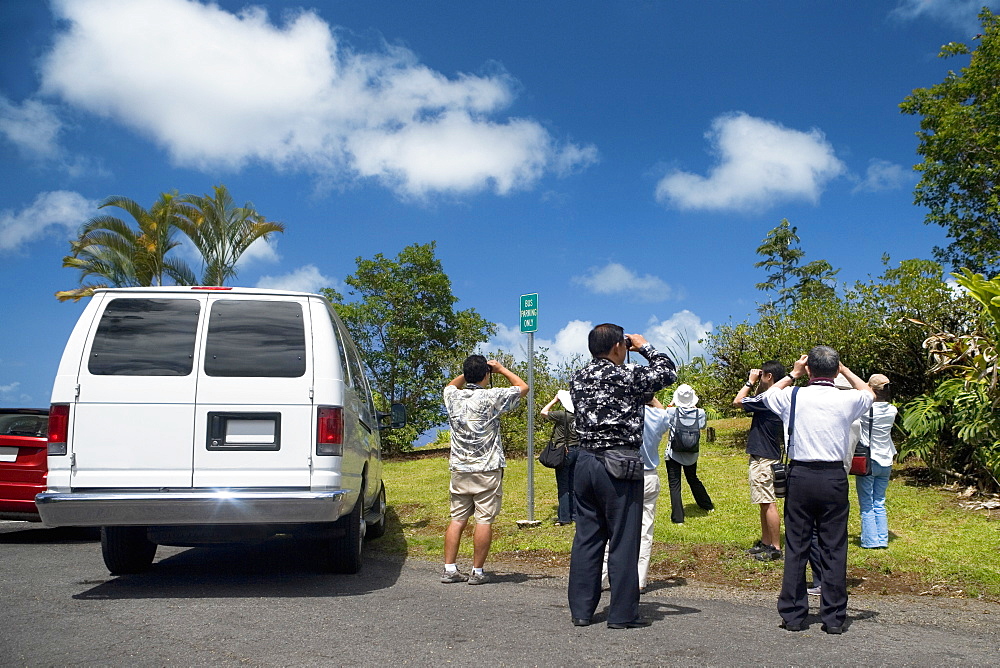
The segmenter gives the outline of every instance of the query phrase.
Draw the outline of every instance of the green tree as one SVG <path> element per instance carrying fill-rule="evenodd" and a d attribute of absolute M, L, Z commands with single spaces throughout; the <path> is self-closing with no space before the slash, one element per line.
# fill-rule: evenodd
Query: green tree
<path fill-rule="evenodd" d="M 826 260 L 817 260 L 801 265 L 805 252 L 801 249 L 796 227 L 791 227 L 787 219 L 782 219 L 778 225 L 770 231 L 755 252 L 764 258 L 753 266 L 768 271 L 767 279 L 754 287 L 767 293 L 771 293 L 771 298 L 760 307 L 761 312 L 776 311 L 788 311 L 798 299 L 822 299 L 835 295 L 835 277 L 838 272 Z"/>
<path fill-rule="evenodd" d="M 149 211 L 127 197 L 111 196 L 103 201 L 98 208 L 117 207 L 130 215 L 134 224 L 112 215 L 99 215 L 88 220 L 81 228 L 76 240 L 71 241 L 71 254 L 63 258 L 63 266 L 80 270 L 81 288 L 56 293 L 57 298 L 62 301 L 79 299 L 91 295 L 97 287 L 161 286 L 167 278 L 177 284 L 188 285 L 194 283 L 194 275 L 185 262 L 175 258 L 168 258 L 167 254 L 181 243 L 177 239 L 177 232 L 183 223 L 176 193 L 162 193 Z M 102 280 L 98 282 L 86 283 L 91 276 Z"/>
<path fill-rule="evenodd" d="M 915 203 L 928 208 L 924 223 L 942 225 L 951 241 L 947 248 L 934 248 L 935 258 L 954 267 L 967 267 L 977 272 L 992 273 L 1000 266 L 1000 192 L 997 185 L 1000 171 L 1000 18 L 984 7 L 979 16 L 982 27 L 979 46 L 971 54 L 969 65 L 957 74 L 951 70 L 942 82 L 928 88 L 915 89 L 900 105 L 902 113 L 921 116 L 917 153 L 923 157 L 923 162 L 914 167 L 922 176 L 915 190 Z M 970 54 L 970 48 L 964 43 L 949 43 L 942 47 L 938 57 L 946 58 Z"/>
<path fill-rule="evenodd" d="M 788 308 L 794 301 L 794 288 L 790 282 L 794 277 L 794 271 L 804 254 L 803 250 L 797 246 L 800 241 L 796 227 L 790 227 L 788 219 L 782 219 L 778 226 L 769 231 L 766 237 L 756 250 L 757 254 L 766 258 L 754 264 L 754 268 L 762 268 L 768 272 L 767 279 L 763 282 L 756 284 L 757 289 L 773 295 L 763 308 L 782 310 Z"/>
<path fill-rule="evenodd" d="M 184 220 L 179 225 L 201 254 L 203 272 L 200 284 L 210 286 L 221 286 L 238 275 L 236 264 L 249 247 L 259 239 L 267 240 L 273 233 L 282 233 L 285 229 L 283 224 L 266 220 L 249 202 L 237 207 L 226 186 L 221 184 L 213 187 L 213 192 L 202 196 L 186 195 L 182 198 Z"/>
<path fill-rule="evenodd" d="M 906 260 L 892 268 L 887 257 L 882 257 L 886 270 L 878 277 L 858 282 L 842 296 L 828 295 L 818 298 L 801 298 L 786 312 L 765 312 L 756 320 L 721 325 L 707 337 L 706 348 L 714 362 L 701 371 L 716 383 L 705 382 L 712 389 L 712 398 L 721 397 L 723 408 L 745 380 L 748 372 L 768 359 L 777 359 L 788 365 L 814 345 L 827 344 L 837 349 L 848 366 L 862 377 L 875 373 L 884 373 L 891 379 L 895 400 L 905 401 L 933 389 L 939 381 L 928 375 L 925 344 L 927 327 L 962 329 L 962 323 L 975 319 L 971 300 L 956 293 L 946 282 L 940 264 L 925 260 Z"/>
<path fill-rule="evenodd" d="M 544 348 L 535 348 L 534 353 L 533 386 L 535 408 L 534 429 L 534 446 L 536 456 L 547 442 L 552 430 L 552 423 L 542 417 L 538 411 L 555 396 L 559 389 L 568 389 L 573 373 L 584 365 L 585 361 L 578 356 L 560 363 L 552 363 L 548 358 L 548 351 Z M 523 455 L 527 453 L 528 415 L 528 402 L 526 397 L 515 409 L 501 416 L 500 423 L 501 437 L 506 454 Z M 528 378 L 528 363 L 526 359 L 518 361 L 512 353 L 501 350 L 490 353 L 483 353 L 489 358 L 496 359 L 527 382 Z"/>
<path fill-rule="evenodd" d="M 442 397 L 443 386 L 461 371 L 462 360 L 495 332 L 495 326 L 484 319 L 472 308 L 456 311 L 450 280 L 435 255 L 435 243 L 407 245 L 394 260 L 377 253 L 372 259 L 356 258 L 356 272 L 345 280 L 355 301 L 347 301 L 335 290 L 326 287 L 322 292 L 332 301 L 359 348 L 372 374 L 374 384 L 385 405 L 378 407 L 385 411 L 390 403 L 399 402 L 407 407 L 408 429 L 387 432 L 387 447 L 390 452 L 408 450 L 418 435 L 442 423 L 445 418 Z"/>
<path fill-rule="evenodd" d="M 904 426 L 912 434 L 907 445 L 933 468 L 983 483 L 988 478 L 991 487 L 1000 487 L 1000 338 L 1000 277 L 989 280 L 964 268 L 961 274 L 953 274 L 958 282 L 980 306 L 981 310 L 972 330 L 964 333 L 938 331 L 929 336 L 924 344 L 930 355 L 931 371 L 944 379 L 934 390 L 910 402 L 904 409 Z"/>
<path fill-rule="evenodd" d="M 855 305 L 865 327 L 873 332 L 871 356 L 872 372 L 883 373 L 890 378 L 896 399 L 904 401 L 932 390 L 940 382 L 927 371 L 927 352 L 923 345 L 928 330 L 962 332 L 976 319 L 976 309 L 973 300 L 957 291 L 946 282 L 943 267 L 932 260 L 912 259 L 903 261 L 894 267 L 890 266 L 889 257 L 883 256 L 884 272 L 877 278 L 857 282 L 846 296 Z"/>

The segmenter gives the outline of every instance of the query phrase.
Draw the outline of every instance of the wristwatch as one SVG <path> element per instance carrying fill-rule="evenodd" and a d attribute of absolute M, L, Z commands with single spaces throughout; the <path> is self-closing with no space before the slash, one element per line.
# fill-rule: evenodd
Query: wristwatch
<path fill-rule="evenodd" d="M 746 382 L 745 382 L 744 386 L 748 388 L 751 388 L 755 385 L 749 381 L 748 381 Z"/>

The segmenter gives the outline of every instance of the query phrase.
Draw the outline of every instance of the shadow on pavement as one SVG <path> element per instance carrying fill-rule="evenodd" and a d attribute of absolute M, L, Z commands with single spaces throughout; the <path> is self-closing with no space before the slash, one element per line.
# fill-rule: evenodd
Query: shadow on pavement
<path fill-rule="evenodd" d="M 679 576 L 672 576 L 666 578 L 647 581 L 646 588 L 646 592 L 648 593 L 660 590 L 686 586 L 688 585 L 688 581 L 685 577 Z"/>
<path fill-rule="evenodd" d="M 490 576 L 491 582 L 500 583 L 510 583 L 519 584 L 532 581 L 539 581 L 552 579 L 556 579 L 555 576 L 543 574 L 529 574 L 516 572 L 494 571 Z"/>
<path fill-rule="evenodd" d="M 844 626 L 845 629 L 849 629 L 852 623 L 877 618 L 880 614 L 874 610 L 854 609 L 849 608 L 847 612 L 847 617 Z M 807 626 L 819 629 L 823 623 L 822 619 L 818 613 L 807 615 L 806 622 Z"/>
<path fill-rule="evenodd" d="M 639 608 L 639 615 L 653 621 L 657 621 L 665 619 L 672 616 L 702 613 L 701 609 L 656 601 L 640 601 Z M 597 612 L 592 618 L 593 623 L 601 623 L 607 621 L 607 606 L 602 610 Z"/>
<path fill-rule="evenodd" d="M 48 527 L 40 523 L 24 522 L 12 526 L 12 530 L 5 526 L 0 532 L 0 544 L 38 544 L 84 542 L 94 542 L 100 540 L 100 530 L 96 527 Z"/>
<path fill-rule="evenodd" d="M 672 616 L 702 613 L 701 609 L 656 601 L 641 601 L 639 607 L 640 611 L 640 615 L 652 620 L 661 620 Z"/>
<path fill-rule="evenodd" d="M 189 548 L 176 552 L 178 548 L 160 547 L 158 554 L 165 554 L 144 573 L 118 576 L 108 575 L 106 580 L 81 582 L 97 585 L 72 597 L 83 600 L 169 598 L 332 597 L 361 595 L 392 586 L 398 580 L 405 557 L 380 553 L 378 543 L 405 544 L 402 529 L 394 512 L 389 508 L 386 534 L 375 541 L 364 543 L 362 571 L 351 575 L 331 573 L 323 570 L 321 552 L 313 542 L 288 538 L 277 538 L 258 544 L 229 544 L 218 546 Z"/>

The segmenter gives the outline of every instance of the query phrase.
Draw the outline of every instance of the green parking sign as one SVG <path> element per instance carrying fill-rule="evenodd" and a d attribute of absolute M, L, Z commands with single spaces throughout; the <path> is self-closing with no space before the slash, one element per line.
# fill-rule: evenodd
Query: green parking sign
<path fill-rule="evenodd" d="M 520 332 L 525 333 L 537 331 L 538 321 L 537 322 L 538 310 L 538 293 L 522 295 L 520 298 Z"/>

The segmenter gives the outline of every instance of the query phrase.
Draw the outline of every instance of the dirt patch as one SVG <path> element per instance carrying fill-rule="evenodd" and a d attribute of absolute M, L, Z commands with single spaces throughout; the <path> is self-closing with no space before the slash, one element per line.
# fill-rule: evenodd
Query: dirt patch
<path fill-rule="evenodd" d="M 656 543 L 654 549 L 647 582 L 650 589 L 685 585 L 689 582 L 697 582 L 756 591 L 776 592 L 780 589 L 783 570 L 783 561 L 764 563 L 758 562 L 741 550 L 714 545 L 672 545 Z M 956 586 L 941 582 L 927 582 L 919 573 L 850 568 L 847 579 L 849 593 L 876 595 L 910 595 L 963 598 L 964 592 Z M 570 555 L 549 550 L 529 550 L 500 551 L 490 556 L 490 562 L 521 572 L 565 575 L 568 571 Z"/>

